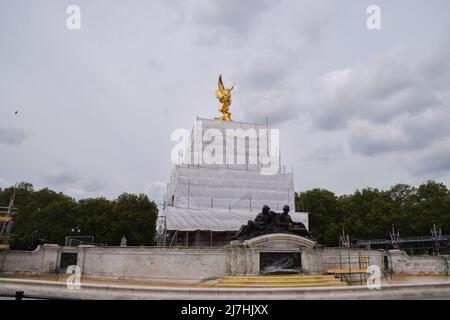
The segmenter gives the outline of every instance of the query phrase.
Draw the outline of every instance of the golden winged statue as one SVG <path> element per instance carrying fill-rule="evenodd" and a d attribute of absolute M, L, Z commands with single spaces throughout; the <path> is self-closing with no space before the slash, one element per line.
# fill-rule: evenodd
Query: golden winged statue
<path fill-rule="evenodd" d="M 231 121 L 232 121 L 232 117 L 230 112 L 229 111 L 229 107 L 231 104 L 231 91 L 233 90 L 234 86 L 234 85 L 230 88 L 225 88 L 223 84 L 222 77 L 220 74 L 218 84 L 218 88 L 216 91 L 216 96 L 219 101 L 221 104 L 221 106 L 219 110 L 223 115 L 215 118 L 216 120 Z"/>

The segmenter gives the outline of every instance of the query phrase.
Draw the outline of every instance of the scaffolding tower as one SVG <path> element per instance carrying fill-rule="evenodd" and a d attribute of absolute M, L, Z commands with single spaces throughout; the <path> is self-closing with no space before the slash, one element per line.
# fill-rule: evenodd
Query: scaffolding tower
<path fill-rule="evenodd" d="M 3 251 L 9 249 L 10 232 L 13 220 L 13 216 L 15 212 L 16 208 L 14 208 L 14 202 L 16 191 L 16 187 L 14 187 L 13 192 L 10 199 L 8 207 L 0 206 L 0 251 Z"/>
<path fill-rule="evenodd" d="M 432 242 L 433 246 L 433 254 L 438 255 L 440 255 L 441 247 L 442 236 L 442 232 L 441 229 L 437 230 L 435 225 L 433 222 L 433 228 L 429 231 L 431 231 Z"/>
<path fill-rule="evenodd" d="M 396 234 L 394 224 L 392 224 L 392 231 L 390 232 L 390 236 L 392 247 L 395 250 L 400 250 L 400 236 L 398 231 Z"/>
<path fill-rule="evenodd" d="M 8 205 L 8 207 L 0 206 L 0 250 L 1 258 L 0 273 L 3 269 L 5 261 L 8 249 L 9 251 L 10 232 L 13 221 L 13 215 L 15 214 L 16 208 L 14 208 L 14 202 L 16 191 L 16 186 L 15 186 Z"/>
<path fill-rule="evenodd" d="M 367 282 L 367 278 L 369 274 L 368 269 L 370 265 L 370 256 L 362 254 L 360 250 L 352 247 L 349 234 L 346 234 L 343 227 L 342 233 L 339 237 L 339 257 L 337 258 L 328 259 L 328 262 L 325 262 L 327 274 L 332 274 L 349 285 L 353 285 L 355 283 L 362 285 Z"/>

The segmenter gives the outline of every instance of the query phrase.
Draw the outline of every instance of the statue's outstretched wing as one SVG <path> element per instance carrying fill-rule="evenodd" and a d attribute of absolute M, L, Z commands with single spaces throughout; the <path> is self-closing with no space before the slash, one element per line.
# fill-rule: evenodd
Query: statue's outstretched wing
<path fill-rule="evenodd" d="M 221 91 L 225 90 L 225 88 L 223 84 L 222 77 L 222 75 L 219 76 L 218 87 L 219 91 Z"/>

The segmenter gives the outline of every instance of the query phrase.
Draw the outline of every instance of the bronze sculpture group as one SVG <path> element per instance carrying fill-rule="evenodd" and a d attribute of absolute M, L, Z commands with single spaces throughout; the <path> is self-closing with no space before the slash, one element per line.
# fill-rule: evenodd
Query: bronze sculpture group
<path fill-rule="evenodd" d="M 285 205 L 282 213 L 277 213 L 270 210 L 269 206 L 264 205 L 261 212 L 256 216 L 255 220 L 248 221 L 247 225 L 242 225 L 240 229 L 233 238 L 237 240 L 247 240 L 262 235 L 276 233 L 286 233 L 293 234 L 310 239 L 313 239 L 303 223 L 299 222 L 294 222 L 289 215 L 290 207 Z"/>

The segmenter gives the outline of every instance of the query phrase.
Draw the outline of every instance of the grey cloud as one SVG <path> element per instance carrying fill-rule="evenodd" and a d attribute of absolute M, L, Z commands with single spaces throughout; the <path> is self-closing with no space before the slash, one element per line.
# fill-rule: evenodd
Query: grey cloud
<path fill-rule="evenodd" d="M 311 161 L 316 161 L 322 164 L 328 164 L 334 161 L 339 160 L 345 157 L 342 145 L 333 145 L 328 143 L 314 149 L 309 155 L 305 157 L 306 160 Z"/>
<path fill-rule="evenodd" d="M 60 186 L 65 185 L 72 184 L 78 181 L 78 178 L 71 172 L 68 169 L 64 168 L 59 168 L 55 167 L 50 169 L 44 174 L 43 179 L 46 183 L 51 185 L 54 186 Z"/>
<path fill-rule="evenodd" d="M 443 141 L 445 142 L 435 144 L 432 148 L 423 152 L 417 159 L 408 162 L 408 166 L 410 170 L 413 174 L 426 175 L 436 175 L 448 173 L 450 172 L 450 140 Z"/>
<path fill-rule="evenodd" d="M 1 143 L 12 146 L 15 145 L 19 145 L 24 142 L 27 138 L 27 135 L 24 130 L 20 129 L 3 127 L 4 128 L 0 128 L 0 143 Z"/>
<path fill-rule="evenodd" d="M 421 63 L 418 67 L 418 73 L 422 82 L 437 89 L 448 89 L 448 85 L 450 80 L 450 62 L 448 58 L 450 54 L 450 41 L 446 40 L 439 48 L 431 52 L 422 59 Z M 450 32 L 450 28 L 448 28 L 448 32 Z"/>
<path fill-rule="evenodd" d="M 349 141 L 350 146 L 353 152 L 368 156 L 372 156 L 387 152 L 404 150 L 406 146 L 410 145 L 410 140 L 397 132 L 396 134 L 391 132 L 384 132 L 380 130 L 376 133 L 372 132 L 368 130 L 359 130 L 350 134 Z"/>
<path fill-rule="evenodd" d="M 192 22 L 208 28 L 200 30 L 205 41 L 208 37 L 211 41 L 218 40 L 223 32 L 227 36 L 231 36 L 238 37 L 243 35 L 249 30 L 251 26 L 273 2 L 268 0 L 249 0 L 243 1 L 239 0 L 217 1 L 204 0 L 202 1 L 195 1 L 195 5 L 192 6 L 191 16 Z"/>
<path fill-rule="evenodd" d="M 148 61 L 148 65 L 157 71 L 162 71 L 164 70 L 164 66 L 161 61 L 155 58 L 149 58 Z"/>
<path fill-rule="evenodd" d="M 94 179 L 96 180 L 89 181 L 88 183 L 83 184 L 83 189 L 88 192 L 98 192 L 103 190 L 105 186 L 105 184 L 102 180 L 98 179 Z"/>
<path fill-rule="evenodd" d="M 298 116 L 299 107 L 289 94 L 289 90 L 277 89 L 269 90 L 264 93 L 256 92 L 252 94 L 246 95 L 246 100 L 240 104 L 247 106 L 244 109 L 238 110 L 239 117 L 248 121 L 264 122 L 267 117 L 271 126 L 277 125 L 281 123 L 296 119 Z"/>
<path fill-rule="evenodd" d="M 113 198 L 125 191 L 142 193 L 150 181 L 163 181 L 148 188 L 152 198 L 161 199 L 165 182 L 170 178 L 170 134 L 173 128 L 190 128 L 196 115 L 212 118 L 217 115 L 218 102 L 214 96 L 218 74 L 222 73 L 227 85 L 236 83 L 231 111 L 236 121 L 264 122 L 267 116 L 271 127 L 280 126 L 291 134 L 282 138 L 284 161 L 300 167 L 295 173 L 296 186 L 305 189 L 319 185 L 332 188 L 337 192 L 351 191 L 363 184 L 387 184 L 411 178 L 402 168 L 388 175 L 383 174 L 392 167 L 392 158 L 413 161 L 448 136 L 449 106 L 450 49 L 435 46 L 450 33 L 447 28 L 450 2 L 440 1 L 432 6 L 419 0 L 408 1 L 408 8 L 415 17 L 427 11 L 420 25 L 405 12 L 405 1 L 385 1 L 381 10 L 386 14 L 381 32 L 370 32 L 365 27 L 365 5 L 357 0 L 351 1 L 344 7 L 337 1 L 292 0 L 274 1 L 226 1 L 202 0 L 139 1 L 129 5 L 121 1 L 79 1 L 82 11 L 82 31 L 68 31 L 65 26 L 66 6 L 52 0 L 43 4 L 27 0 L 25 7 L 12 0 L 4 0 L 2 4 L 0 36 L 4 50 L 0 50 L 0 106 L 20 105 L 22 116 L 12 119 L 7 111 L 0 107 L 0 128 L 9 127 L 24 128 L 21 145 L 2 157 L 2 178 L 14 182 L 19 177 L 28 177 L 35 185 L 51 187 L 78 197 L 106 195 Z M 345 161 L 333 162 L 332 157 L 340 157 L 337 146 L 348 147 L 354 152 L 345 154 Z M 371 171 L 367 172 L 356 153 L 368 155 Z M 67 165 L 55 166 L 60 172 L 45 172 L 48 165 L 59 161 Z M 328 75 L 315 85 L 314 79 L 323 74 Z M 4 134 L 0 134 L 0 145 L 5 147 Z M 408 51 L 393 49 L 399 43 Z M 311 152 L 310 159 L 304 159 L 304 152 Z M 316 161 L 327 166 L 315 166 Z"/>
<path fill-rule="evenodd" d="M 1 188 L 5 187 L 9 187 L 10 186 L 9 182 L 5 179 L 4 180 L 1 176 L 0 178 L 0 186 Z"/>
<path fill-rule="evenodd" d="M 269 116 L 271 123 L 276 124 L 297 119 L 299 115 L 300 109 L 299 104 L 302 100 L 299 96 L 299 76 L 302 66 L 302 54 L 300 49 L 285 48 L 271 49 L 267 48 L 265 50 L 251 54 L 240 66 L 235 75 L 236 80 L 239 85 L 239 94 L 242 99 L 241 104 L 245 106 L 242 111 L 243 117 L 260 121 Z"/>
<path fill-rule="evenodd" d="M 349 68 L 330 72 L 323 76 L 320 83 L 316 89 L 319 99 L 312 104 L 312 114 L 317 127 L 321 129 L 332 130 L 345 128 L 351 120 L 358 119 L 383 124 L 388 122 L 402 114 L 419 114 L 431 108 L 439 107 L 442 103 L 438 89 L 434 84 L 435 82 L 448 83 L 448 74 L 437 74 L 431 82 L 423 80 L 421 71 L 429 65 L 430 61 L 411 56 L 406 50 L 394 50 L 372 64 L 365 65 L 357 64 Z M 446 57 L 441 54 L 442 47 L 434 51 L 435 63 L 439 63 L 446 69 L 450 63 Z"/>
<path fill-rule="evenodd" d="M 375 123 L 385 123 L 395 117 L 404 113 L 411 115 L 416 115 L 431 108 L 439 106 L 441 102 L 433 92 L 424 92 L 419 88 L 405 88 L 399 90 L 385 98 L 381 98 L 377 101 L 373 101 L 367 105 L 368 110 L 366 111 L 367 115 L 366 117 Z"/>
<path fill-rule="evenodd" d="M 264 47 L 271 46 L 276 48 L 303 45 L 318 45 L 324 37 L 325 31 L 329 29 L 336 6 L 334 2 L 321 3 L 311 0 L 282 1 L 276 2 L 265 0 L 246 0 L 216 1 L 204 0 L 200 1 L 188 2 L 185 12 L 187 12 L 185 21 L 189 21 L 196 29 L 198 43 L 208 45 L 217 44 L 222 41 L 232 42 L 234 47 L 247 46 L 258 43 L 263 43 Z"/>
<path fill-rule="evenodd" d="M 167 184 L 165 182 L 157 181 L 153 181 L 145 187 L 145 193 L 148 194 L 150 198 L 156 202 L 157 202 L 163 199 L 164 195 L 165 192 L 167 188 Z"/>
<path fill-rule="evenodd" d="M 366 121 L 351 125 L 349 136 L 349 144 L 354 152 L 370 156 L 388 152 L 408 152 L 416 150 L 425 150 L 435 143 L 447 139 L 450 135 L 450 126 L 447 124 L 450 123 L 450 116 L 446 107 L 442 106 L 438 109 L 434 109 L 424 113 L 415 115 L 405 115 L 392 122 L 382 125 Z"/>
<path fill-rule="evenodd" d="M 360 65 L 358 69 L 352 69 L 356 72 L 353 84 L 357 84 L 357 82 L 363 80 L 359 85 L 362 93 L 374 99 L 387 99 L 392 95 L 407 88 L 413 84 L 415 77 L 411 77 L 414 71 L 410 64 L 405 60 L 408 55 L 404 50 L 397 49 L 387 53 L 371 65 L 367 66 Z"/>
<path fill-rule="evenodd" d="M 370 156 L 388 152 L 402 152 L 427 149 L 432 142 L 442 140 L 450 134 L 448 106 L 450 102 L 450 88 L 443 88 L 440 83 L 448 83 L 449 75 L 444 73 L 436 73 L 435 77 L 429 81 L 423 80 L 423 75 L 420 71 L 432 69 L 431 60 L 434 66 L 439 63 L 444 70 L 449 67 L 450 63 L 442 52 L 449 50 L 445 45 L 432 50 L 426 58 L 409 55 L 406 50 L 394 50 L 388 53 L 378 60 L 368 65 L 356 64 L 352 67 L 327 73 L 321 78 L 320 85 L 316 88 L 319 98 L 314 102 L 309 110 L 316 129 L 333 130 L 349 130 L 348 141 L 352 150 L 357 153 Z M 318 91 L 324 92 L 321 96 Z"/>
<path fill-rule="evenodd" d="M 68 187 L 64 190 L 67 194 L 77 199 L 93 197 L 98 197 L 103 196 L 104 191 L 106 186 L 103 180 L 97 179 L 90 180 L 86 182 L 84 181 L 79 181 L 82 179 L 77 179 L 69 184 L 63 183 Z"/>
<path fill-rule="evenodd" d="M 270 105 L 264 109 L 271 111 L 266 113 L 269 123 L 269 125 L 273 127 L 285 122 L 297 120 L 298 116 L 298 107 L 295 103 L 291 102 L 284 102 L 275 106 L 274 104 L 270 103 Z M 261 120 L 261 113 L 258 113 Z M 257 116 L 255 113 L 255 119 Z"/>
<path fill-rule="evenodd" d="M 450 171 L 450 150 L 445 150 L 426 158 L 421 161 L 417 170 L 414 170 L 419 173 L 435 173 L 446 172 Z"/>
<path fill-rule="evenodd" d="M 267 51 L 263 53 L 249 58 L 243 63 L 242 67 L 239 71 L 238 79 L 240 83 L 242 83 L 245 89 L 266 91 L 283 82 L 287 77 L 290 71 L 290 67 L 293 60 L 288 53 L 284 55 L 279 52 L 273 52 Z"/>
<path fill-rule="evenodd" d="M 439 109 L 435 110 L 419 115 L 407 118 L 402 124 L 401 130 L 410 137 L 410 144 L 412 148 L 414 143 L 419 149 L 424 148 L 440 141 L 447 139 L 450 135 L 450 116 L 447 106 L 443 106 Z"/>
<path fill-rule="evenodd" d="M 76 199 L 80 199 L 94 197 L 98 197 L 102 196 L 98 193 L 90 193 L 86 190 L 81 187 L 73 186 L 71 186 L 66 189 L 65 188 L 65 193 L 70 196 Z"/>
<path fill-rule="evenodd" d="M 293 26 L 296 34 L 304 40 L 306 44 L 312 45 L 316 45 L 320 44 L 329 32 L 331 27 L 330 23 L 333 19 L 333 15 L 338 10 L 339 4 L 335 2 L 324 2 L 305 0 L 302 1 L 296 0 L 296 8 L 289 8 L 282 17 L 291 13 L 296 17 L 292 20 Z M 293 0 L 289 3 L 295 2 Z"/>

